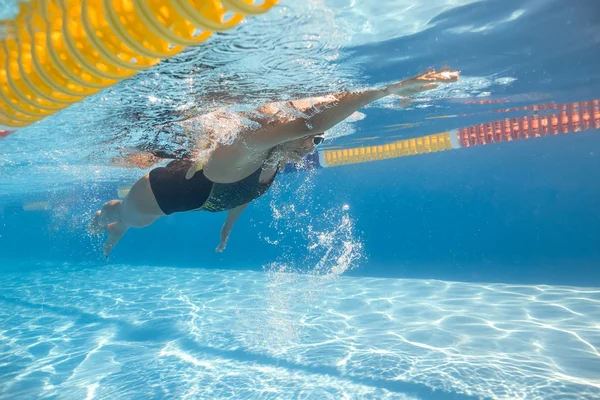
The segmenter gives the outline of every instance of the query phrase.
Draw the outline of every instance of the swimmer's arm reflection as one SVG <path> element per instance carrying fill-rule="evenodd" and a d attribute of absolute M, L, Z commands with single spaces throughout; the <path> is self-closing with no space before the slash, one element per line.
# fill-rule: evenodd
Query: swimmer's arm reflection
<path fill-rule="evenodd" d="M 226 220 L 221 230 L 220 237 L 220 243 L 216 249 L 216 252 L 222 252 L 225 248 L 230 235 L 231 231 L 237 220 L 244 210 L 250 203 L 245 204 L 229 210 L 227 215 Z"/>

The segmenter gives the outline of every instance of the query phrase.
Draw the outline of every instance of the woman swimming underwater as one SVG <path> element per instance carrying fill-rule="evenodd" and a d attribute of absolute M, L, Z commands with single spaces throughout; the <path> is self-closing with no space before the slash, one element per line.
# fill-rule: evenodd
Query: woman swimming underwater
<path fill-rule="evenodd" d="M 257 128 L 241 130 L 230 143 L 215 142 L 201 165 L 191 159 L 174 160 L 164 167 L 155 168 L 136 182 L 123 200 L 111 200 L 98 210 L 88 225 L 88 232 L 99 236 L 105 229 L 109 236 L 102 247 L 106 258 L 128 229 L 145 227 L 162 217 L 178 212 L 195 211 L 229 211 L 221 231 L 220 242 L 216 250 L 221 251 L 225 248 L 231 231 L 236 221 L 248 204 L 267 192 L 284 163 L 300 161 L 324 141 L 324 132 L 336 125 L 364 106 L 389 95 L 406 97 L 435 88 L 440 83 L 458 81 L 459 71 L 445 69 L 440 71 L 430 71 L 424 74 L 392 84 L 383 89 L 341 93 L 314 98 L 267 104 L 250 114 L 242 116 L 256 124 Z"/>

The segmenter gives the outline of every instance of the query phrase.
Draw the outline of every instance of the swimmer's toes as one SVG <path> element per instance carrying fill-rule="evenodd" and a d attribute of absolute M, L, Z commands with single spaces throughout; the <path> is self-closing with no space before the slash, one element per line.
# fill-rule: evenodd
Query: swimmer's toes
<path fill-rule="evenodd" d="M 107 225 L 108 237 L 102 248 L 103 248 L 104 256 L 108 257 L 112 251 L 114 247 L 121 239 L 127 230 L 128 230 L 128 226 L 118 222 Z"/>
<path fill-rule="evenodd" d="M 113 247 L 114 247 L 115 243 L 109 243 L 108 241 L 104 243 L 102 247 L 104 256 L 105 258 L 109 258 L 108 257 L 112 251 Z"/>

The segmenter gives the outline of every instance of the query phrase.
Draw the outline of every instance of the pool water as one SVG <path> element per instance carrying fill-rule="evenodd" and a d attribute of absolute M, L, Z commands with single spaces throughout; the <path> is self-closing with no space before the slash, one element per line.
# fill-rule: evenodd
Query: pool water
<path fill-rule="evenodd" d="M 600 189 L 594 178 L 600 173 L 600 55 L 600 5 L 591 0 L 573 2 L 492 0 L 379 1 L 313 0 L 299 4 L 284 0 L 266 15 L 255 17 L 136 76 L 0 140 L 0 399 L 332 398 L 413 399 L 600 399 L 600 246 Z M 173 151 L 186 150 L 182 134 L 158 128 L 216 110 L 248 110 L 265 103 L 378 87 L 445 65 L 461 71 L 461 80 L 416 96 L 410 104 L 393 95 L 370 105 L 328 132 L 314 163 L 287 169 L 267 194 L 246 210 L 234 228 L 225 253 L 215 253 L 224 214 L 188 213 L 169 216 L 147 228 L 130 230 L 107 260 L 101 255 L 102 240 L 87 235 L 84 227 L 95 210 L 127 188 L 147 171 L 115 165 L 114 160 L 152 141 Z M 443 151 L 337 165 L 323 163 L 328 152 L 389 146 L 449 131 L 456 146 Z M 17 2 L 0 2 L 0 17 L 11 17 Z M 226 134 L 236 134 L 235 121 L 225 118 L 218 127 Z M 501 141 L 485 131 L 506 124 L 508 134 Z"/>
<path fill-rule="evenodd" d="M 599 394 L 594 372 L 598 366 L 596 344 L 600 338 L 597 330 L 599 291 L 562 286 L 461 283 L 430 280 L 343 277 L 338 278 L 255 271 L 120 265 L 90 266 L 62 264 L 27 273 L 15 272 L 4 277 L 2 287 L 2 329 L 3 334 L 2 373 L 13 378 L 2 385 L 5 398 L 47 397 L 82 398 L 396 398 L 419 399 L 526 398 L 596 398 Z"/>

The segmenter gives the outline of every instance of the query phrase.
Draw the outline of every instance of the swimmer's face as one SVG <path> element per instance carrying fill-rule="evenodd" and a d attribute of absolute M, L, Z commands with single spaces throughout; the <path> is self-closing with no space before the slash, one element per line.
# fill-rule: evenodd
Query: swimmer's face
<path fill-rule="evenodd" d="M 286 142 L 281 145 L 282 150 L 283 150 L 290 162 L 296 162 L 300 161 L 305 157 L 313 152 L 318 144 L 320 144 L 323 140 L 322 134 L 317 135 L 308 135 L 296 140 Z"/>

